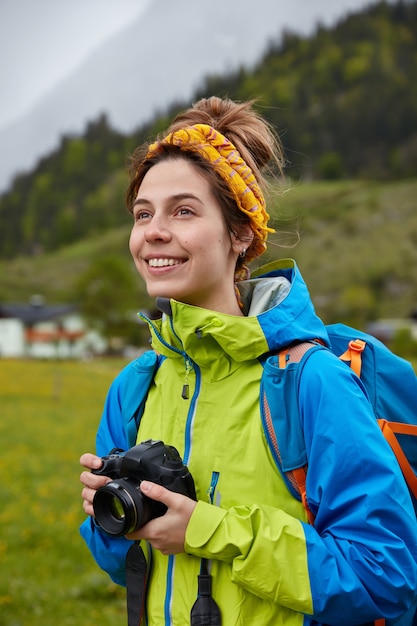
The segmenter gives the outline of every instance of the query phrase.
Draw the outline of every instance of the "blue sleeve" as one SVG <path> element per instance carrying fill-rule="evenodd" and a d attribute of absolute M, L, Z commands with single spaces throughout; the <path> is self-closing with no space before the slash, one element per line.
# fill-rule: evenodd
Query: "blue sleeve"
<path fill-rule="evenodd" d="M 125 450 L 129 447 L 124 426 L 123 407 L 124 388 L 132 367 L 131 363 L 114 380 L 108 392 L 96 438 L 96 455 L 105 456 L 114 448 L 120 448 Z M 120 585 L 125 586 L 125 556 L 132 543 L 123 537 L 114 537 L 107 534 L 99 528 L 92 517 L 88 517 L 81 526 L 80 532 L 87 545 L 100 568 L 107 572 L 113 581 Z"/>
<path fill-rule="evenodd" d="M 83 523 L 80 528 L 80 533 L 100 568 L 107 572 L 112 580 L 117 584 L 122 586 L 126 586 L 125 559 L 128 549 L 132 543 L 123 537 L 112 537 L 103 532 L 94 522 L 93 518 L 89 517 Z"/>
<path fill-rule="evenodd" d="M 314 619 L 326 623 L 349 623 L 354 601 L 359 622 L 370 622 L 378 616 L 394 620 L 410 609 L 415 601 L 417 582 L 417 526 L 415 513 L 407 487 L 395 458 L 377 424 L 371 407 L 355 374 L 328 351 L 320 350 L 311 355 L 305 365 L 300 379 L 299 402 L 308 460 L 307 485 L 307 496 L 310 507 L 315 516 L 315 526 L 305 525 L 309 572 L 314 608 Z"/>
<path fill-rule="evenodd" d="M 149 350 L 140 357 L 126 366 L 114 380 L 108 392 L 96 438 L 96 455 L 105 456 L 114 448 L 126 450 L 136 443 L 137 423 L 137 418 L 143 411 L 150 385 L 162 359 L 154 351 Z M 121 537 L 113 537 L 103 532 L 92 519 L 88 518 L 82 525 L 80 531 L 82 535 L 99 566 L 108 573 L 114 582 L 121 585 L 125 585 L 125 558 L 128 550 L 133 542 Z"/>

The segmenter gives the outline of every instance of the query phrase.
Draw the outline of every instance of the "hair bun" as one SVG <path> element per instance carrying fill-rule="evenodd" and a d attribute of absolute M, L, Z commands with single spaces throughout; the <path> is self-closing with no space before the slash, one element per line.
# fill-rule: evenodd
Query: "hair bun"
<path fill-rule="evenodd" d="M 284 159 L 280 143 L 274 130 L 253 108 L 254 100 L 242 103 L 235 102 L 228 98 L 224 99 L 214 96 L 200 100 L 187 110 L 179 114 L 173 121 L 168 130 L 169 134 L 187 126 L 193 126 L 197 124 L 207 124 L 225 136 L 237 149 L 243 159 L 251 169 L 259 184 L 266 185 L 262 172 L 269 164 L 274 165 L 282 173 Z"/>

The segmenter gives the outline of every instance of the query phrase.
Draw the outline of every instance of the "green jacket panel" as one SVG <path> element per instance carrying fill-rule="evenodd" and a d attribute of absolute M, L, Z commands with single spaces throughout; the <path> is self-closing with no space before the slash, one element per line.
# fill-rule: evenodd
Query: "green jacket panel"
<path fill-rule="evenodd" d="M 185 442 L 189 440 L 189 456 L 185 460 L 194 479 L 199 503 L 190 521 L 186 539 L 186 554 L 168 558 L 155 551 L 148 595 L 148 612 L 152 617 L 152 623 L 159 624 L 155 616 L 169 601 L 173 624 L 186 624 L 197 593 L 197 577 L 200 567 L 200 558 L 213 559 L 210 564 L 213 581 L 213 595 L 221 610 L 224 624 L 247 624 L 250 615 L 252 625 L 302 624 L 303 616 L 288 608 L 296 606 L 303 612 L 313 612 L 303 527 L 299 520 L 306 518 L 303 506 L 291 496 L 275 464 L 265 437 L 260 415 L 259 388 L 263 367 L 257 359 L 238 362 L 226 355 L 212 338 L 203 341 L 196 339 L 194 334 L 186 337 L 191 352 L 202 366 L 193 365 L 189 372 L 183 354 L 170 352 L 158 370 L 147 400 L 138 435 L 138 442 L 149 438 L 160 439 L 176 447 L 182 456 L 186 453 Z M 293 580 L 285 580 L 275 571 L 277 562 L 290 560 L 299 573 L 297 588 Z M 162 336 L 171 336 L 172 329 L 161 323 L 157 331 Z M 185 381 L 189 388 L 189 399 L 183 399 L 181 393 Z M 167 353 L 167 348 L 157 339 L 159 349 Z M 191 350 L 190 346 L 195 341 L 201 341 Z M 208 505 L 212 501 L 217 507 Z"/>

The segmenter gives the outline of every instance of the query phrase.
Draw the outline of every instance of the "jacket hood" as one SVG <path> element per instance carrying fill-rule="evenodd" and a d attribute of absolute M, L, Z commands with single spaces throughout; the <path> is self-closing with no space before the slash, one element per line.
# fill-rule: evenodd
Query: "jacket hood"
<path fill-rule="evenodd" d="M 252 294 L 248 315 L 255 314 L 268 342 L 269 350 L 279 350 L 294 342 L 313 340 L 319 340 L 329 346 L 329 339 L 325 325 L 317 315 L 308 290 L 295 261 L 291 259 L 283 259 L 283 260 L 267 264 L 252 274 L 252 278 L 237 285 L 246 303 L 246 293 Z M 267 294 L 269 294 L 269 301 L 263 306 L 263 310 L 257 311 L 258 304 L 262 304 Z"/>
<path fill-rule="evenodd" d="M 146 320 L 150 327 L 152 338 L 152 347 L 158 352 L 167 356 L 173 356 L 173 352 L 182 357 L 187 354 L 197 362 L 216 359 L 216 347 L 236 362 L 256 359 L 269 352 L 281 350 L 293 342 L 319 339 L 328 345 L 328 336 L 324 324 L 316 314 L 308 290 L 295 262 L 289 258 L 271 263 L 261 268 L 248 280 L 237 283 L 243 301 L 245 316 L 240 317 L 221 313 L 162 298 L 157 298 L 157 305 L 163 313 L 162 319 L 155 321 Z"/>

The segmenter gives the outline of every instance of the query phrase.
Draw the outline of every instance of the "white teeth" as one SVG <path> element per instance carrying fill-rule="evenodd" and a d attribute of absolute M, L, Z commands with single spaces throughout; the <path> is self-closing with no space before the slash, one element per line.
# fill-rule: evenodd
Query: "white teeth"
<path fill-rule="evenodd" d="M 149 259 L 148 264 L 152 267 L 160 267 L 171 266 L 175 265 L 180 264 L 180 260 L 170 259 L 158 258 Z"/>

